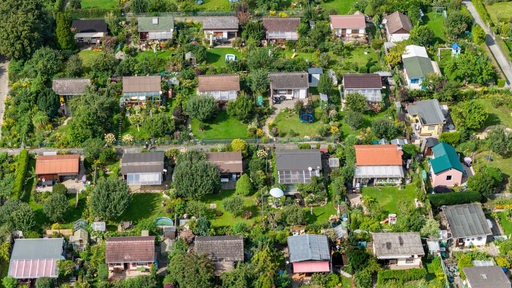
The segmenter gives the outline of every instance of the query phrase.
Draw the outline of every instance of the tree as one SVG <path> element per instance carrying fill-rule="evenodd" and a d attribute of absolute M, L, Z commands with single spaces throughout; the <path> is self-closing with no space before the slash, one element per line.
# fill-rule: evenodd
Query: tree
<path fill-rule="evenodd" d="M 81 0 L 71 0 L 67 3 L 69 3 L 70 8 L 77 10 L 81 9 Z"/>
<path fill-rule="evenodd" d="M 489 115 L 481 104 L 475 100 L 469 101 L 460 103 L 453 108 L 451 114 L 456 126 L 461 128 L 463 127 L 469 130 L 476 130 L 482 128 L 486 121 Z"/>
<path fill-rule="evenodd" d="M 458 11 L 453 11 L 448 14 L 447 18 L 445 21 L 445 26 L 447 33 L 450 37 L 455 38 L 463 36 L 466 31 L 468 31 L 472 24 L 473 20 L 471 16 L 468 12 Z"/>
<path fill-rule="evenodd" d="M 482 195 L 487 196 L 497 193 L 499 193 L 503 183 L 503 173 L 499 168 L 495 167 L 483 167 L 480 171 L 473 176 L 468 179 L 467 186 L 470 191 L 478 192 Z"/>
<path fill-rule="evenodd" d="M 192 153 L 188 152 L 183 154 L 178 158 L 173 177 L 176 190 L 178 195 L 182 197 L 186 197 L 196 199 L 200 199 L 206 195 L 215 193 L 220 190 L 220 175 L 218 169 L 212 164 Z"/>
<path fill-rule="evenodd" d="M 129 206 L 131 199 L 131 195 L 129 192 L 128 186 L 125 181 L 115 178 L 100 178 L 93 190 L 89 202 L 91 208 L 93 213 L 103 219 L 110 220 L 118 219 Z"/>
<path fill-rule="evenodd" d="M 387 139 L 391 139 L 395 138 L 398 134 L 398 130 L 394 123 L 390 120 L 385 118 L 381 118 L 374 120 L 372 123 L 372 131 L 375 135 L 376 137 L 380 139 L 382 138 Z"/>
<path fill-rule="evenodd" d="M 430 218 L 426 220 L 426 221 L 422 228 L 421 227 L 420 233 L 422 237 L 433 237 L 438 238 L 439 236 L 440 230 L 440 226 L 438 221 L 432 218 Z"/>
<path fill-rule="evenodd" d="M 243 206 L 244 202 L 243 198 L 239 196 L 235 196 L 224 199 L 222 203 L 225 210 L 231 213 L 236 217 L 241 215 L 244 210 Z"/>
<path fill-rule="evenodd" d="M 303 208 L 296 204 L 292 205 L 289 205 L 284 207 L 282 211 L 282 215 L 284 222 L 288 225 L 299 225 L 304 224 L 305 220 L 305 212 Z"/>
<path fill-rule="evenodd" d="M 39 98 L 38 96 L 37 103 L 39 110 L 44 112 L 48 115 L 49 119 L 53 119 L 57 114 L 58 110 L 60 106 L 60 101 L 59 97 L 52 89 L 45 87 L 38 91 Z"/>
<path fill-rule="evenodd" d="M 327 95 L 331 94 L 333 87 L 333 83 L 331 78 L 328 73 L 325 73 L 321 74 L 317 87 L 319 93 L 323 94 L 327 94 Z"/>
<path fill-rule="evenodd" d="M 208 288 L 213 286 L 214 274 L 213 276 L 214 268 L 213 263 L 203 255 L 198 255 L 194 253 L 180 252 L 174 255 L 168 267 L 169 274 L 164 278 L 164 283 L 169 283 L 176 284 L 181 288 Z"/>
<path fill-rule="evenodd" d="M 402 147 L 403 155 L 401 156 L 405 159 L 414 159 L 418 153 L 419 152 L 419 148 L 417 145 L 413 144 L 404 144 Z"/>
<path fill-rule="evenodd" d="M 254 102 L 252 98 L 245 95 L 239 95 L 235 101 L 230 101 L 227 106 L 227 111 L 228 115 L 237 119 L 243 122 L 247 123 L 251 120 L 254 113 L 254 109 L 255 107 Z"/>
<path fill-rule="evenodd" d="M 105 143 L 102 139 L 96 138 L 91 138 L 82 143 L 81 147 L 83 147 L 85 158 L 88 158 L 92 160 L 95 160 L 99 158 L 101 152 L 104 148 L 106 144 Z"/>
<path fill-rule="evenodd" d="M 55 16 L 56 18 L 56 34 L 59 45 L 62 50 L 73 50 L 75 47 L 75 41 L 73 35 L 71 31 L 71 22 L 68 15 L 61 12 L 57 12 Z"/>
<path fill-rule="evenodd" d="M 434 44 L 435 35 L 431 28 L 427 26 L 423 25 L 416 25 L 410 32 L 410 37 L 409 39 L 414 43 L 418 45 L 428 47 Z"/>
<path fill-rule="evenodd" d="M 360 128 L 361 128 L 365 121 L 363 114 L 359 112 L 353 111 L 347 111 L 346 116 L 345 114 L 344 120 L 350 127 L 352 130 L 356 130 Z"/>
<path fill-rule="evenodd" d="M 2 279 L 2 283 L 5 288 L 16 288 L 18 285 L 18 280 L 12 277 L 5 277 Z"/>
<path fill-rule="evenodd" d="M 276 57 L 272 51 L 269 48 L 264 47 L 258 48 L 250 51 L 248 55 L 247 60 L 248 67 L 250 71 L 261 69 L 270 69 L 274 64 L 276 60 Z"/>
<path fill-rule="evenodd" d="M 72 78 L 81 76 L 83 72 L 83 63 L 79 55 L 75 54 L 71 56 L 70 56 L 65 66 L 66 75 Z"/>
<path fill-rule="evenodd" d="M 26 64 L 24 69 L 27 70 L 27 74 L 31 77 L 38 78 L 43 82 L 48 81 L 51 77 L 62 69 L 62 58 L 61 54 L 57 51 L 53 49 L 46 47 L 42 47 L 34 52 L 33 56 Z"/>
<path fill-rule="evenodd" d="M 52 193 L 52 195 L 44 202 L 43 206 L 43 210 L 45 214 L 52 222 L 56 222 L 62 220 L 69 207 L 69 204 L 67 198 L 64 194 L 56 193 Z"/>
<path fill-rule="evenodd" d="M 186 108 L 187 113 L 193 118 L 203 122 L 212 118 L 215 114 L 217 106 L 216 100 L 213 97 L 201 95 L 197 95 L 190 98 L 187 103 Z"/>
<path fill-rule="evenodd" d="M 174 122 L 168 113 L 158 113 L 151 116 L 147 117 L 142 121 L 142 125 L 143 129 L 147 131 L 152 137 L 160 138 L 171 134 L 175 131 L 175 126 Z"/>
<path fill-rule="evenodd" d="M 222 273 L 220 277 L 222 281 L 222 288 L 245 287 L 250 287 L 254 276 L 253 272 L 247 264 L 241 263 L 240 262 L 234 270 L 227 272 Z"/>
<path fill-rule="evenodd" d="M 365 96 L 359 93 L 351 93 L 345 96 L 345 104 L 348 108 L 350 111 L 361 112 L 359 113 L 365 112 L 368 106 L 367 104 L 367 100 Z"/>
<path fill-rule="evenodd" d="M 265 32 L 263 26 L 260 22 L 261 21 L 249 21 L 245 26 L 242 33 L 242 37 L 246 40 L 250 38 L 251 39 L 258 41 L 262 40 L 264 36 Z"/>
<path fill-rule="evenodd" d="M 488 138 L 489 148 L 494 152 L 504 157 L 508 157 L 512 152 L 512 133 L 506 132 L 504 128 L 495 128 L 489 133 Z"/>
<path fill-rule="evenodd" d="M 250 195 L 253 191 L 253 186 L 250 178 L 248 174 L 244 174 L 237 180 L 236 185 L 236 192 L 235 192 L 237 195 L 246 196 Z"/>
<path fill-rule="evenodd" d="M 480 25 L 476 24 L 474 24 L 472 31 L 473 41 L 477 44 L 481 44 L 485 42 L 486 38 L 486 34 L 482 27 Z"/>
<path fill-rule="evenodd" d="M 242 139 L 233 139 L 231 143 L 231 147 L 233 151 L 239 151 L 243 154 L 242 155 L 246 156 L 248 152 L 248 145 L 246 141 Z"/>
<path fill-rule="evenodd" d="M 389 49 L 388 53 L 385 57 L 386 62 L 392 67 L 394 67 L 400 64 L 402 60 L 402 58 L 401 58 L 405 51 L 405 45 L 402 41 L 395 46 Z"/>
<path fill-rule="evenodd" d="M 36 288 L 53 288 L 54 286 L 54 284 L 53 279 L 52 279 L 48 277 L 40 277 L 42 278 L 37 278 L 35 285 Z"/>
<path fill-rule="evenodd" d="M 251 90 L 255 95 L 259 95 L 261 94 L 268 89 L 269 83 L 268 73 L 265 69 L 257 68 L 259 69 L 251 70 L 251 71 L 248 75 L 248 83 Z"/>
<path fill-rule="evenodd" d="M 0 207 L 0 223 L 4 224 L 7 230 L 12 231 L 20 230 L 21 231 L 28 231 L 32 229 L 36 225 L 34 213 L 28 204 L 17 199 L 11 198 Z"/>
<path fill-rule="evenodd" d="M 10 1 L 0 1 L 0 40 L 0 54 L 17 59 L 27 59 L 44 43 L 52 36 L 49 27 L 49 18 L 44 11 L 43 2 L 38 0 L 14 0 Z"/>
<path fill-rule="evenodd" d="M 147 0 L 133 0 L 131 1 L 130 2 L 130 8 L 131 12 L 138 14 L 147 12 L 148 7 L 148 3 Z"/>
<path fill-rule="evenodd" d="M 481 85 L 485 85 L 496 81 L 497 75 L 495 70 L 488 58 L 483 52 L 472 53 L 470 52 L 466 52 L 459 55 L 458 57 L 450 59 L 447 64 L 445 69 L 449 79 L 467 83 L 476 83 Z"/>

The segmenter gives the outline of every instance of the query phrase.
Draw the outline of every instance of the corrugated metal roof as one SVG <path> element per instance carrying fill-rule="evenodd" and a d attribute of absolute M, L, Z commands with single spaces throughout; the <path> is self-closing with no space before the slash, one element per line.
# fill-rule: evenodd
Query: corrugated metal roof
<path fill-rule="evenodd" d="M 381 78 L 378 74 L 368 73 L 361 74 L 343 74 L 343 82 L 344 88 L 349 89 L 365 88 L 370 89 L 382 89 L 382 82 Z"/>
<path fill-rule="evenodd" d="M 40 238 L 38 239 L 16 239 L 15 241 L 13 250 L 11 256 L 11 260 L 26 260 L 49 259 L 62 259 L 64 240 L 61 238 Z"/>
<path fill-rule="evenodd" d="M 449 228 L 454 238 L 460 238 L 480 236 L 487 235 L 491 235 L 492 233 L 489 227 L 480 203 L 472 203 L 468 204 L 445 206 L 442 207 L 446 218 L 449 224 Z"/>
<path fill-rule="evenodd" d="M 130 92 L 161 92 L 161 76 L 132 76 L 126 77 L 126 76 L 122 78 L 123 86 L 123 93 Z"/>
<path fill-rule="evenodd" d="M 402 156 L 403 152 L 399 149 L 397 145 L 384 144 L 386 145 L 355 145 L 356 163 L 357 166 L 402 166 Z"/>
<path fill-rule="evenodd" d="M 320 261 L 324 260 L 329 261 L 330 257 L 328 241 L 326 236 L 322 235 L 302 234 L 304 235 L 293 236 L 287 237 L 287 242 L 289 251 L 290 261 L 291 263 L 307 261 Z"/>
<path fill-rule="evenodd" d="M 238 74 L 219 74 L 217 75 L 202 75 L 198 76 L 198 92 L 217 91 L 240 91 L 240 80 Z"/>

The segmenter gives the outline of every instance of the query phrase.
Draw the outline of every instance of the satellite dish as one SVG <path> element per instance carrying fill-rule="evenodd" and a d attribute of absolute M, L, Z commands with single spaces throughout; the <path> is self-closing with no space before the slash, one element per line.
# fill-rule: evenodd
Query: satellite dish
<path fill-rule="evenodd" d="M 284 196 L 284 192 L 279 188 L 272 188 L 269 193 L 270 193 L 270 195 L 276 198 L 278 198 Z"/>

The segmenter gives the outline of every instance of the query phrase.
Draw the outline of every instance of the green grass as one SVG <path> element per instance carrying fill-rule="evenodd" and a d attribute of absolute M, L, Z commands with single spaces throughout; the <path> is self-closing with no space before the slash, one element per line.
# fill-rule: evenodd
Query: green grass
<path fill-rule="evenodd" d="M 192 131 L 195 137 L 202 139 L 224 139 L 247 138 L 247 126 L 236 119 L 228 116 L 226 111 L 223 110 L 218 112 L 215 119 L 207 123 L 208 127 L 203 131 L 199 131 L 199 125 L 200 121 L 196 119 L 192 119 Z"/>
<path fill-rule="evenodd" d="M 432 29 L 436 38 L 442 42 L 446 42 L 446 39 L 444 33 L 445 29 L 444 24 L 444 19 L 443 15 L 435 12 L 436 11 L 432 11 L 427 13 L 425 17 L 422 19 L 426 20 L 426 26 L 427 26 Z"/>
<path fill-rule="evenodd" d="M 319 119 L 322 112 L 319 108 L 315 108 L 314 114 L 316 120 L 312 123 L 302 123 L 299 118 L 299 115 L 292 111 L 288 112 L 280 111 L 273 123 L 278 127 L 280 133 L 285 132 L 286 133 L 285 137 L 292 137 L 289 133 L 291 129 L 292 130 L 299 135 L 293 137 L 297 137 L 312 136 L 318 135 L 318 130 L 323 124 Z"/>
<path fill-rule="evenodd" d="M 399 188 L 394 186 L 383 186 L 363 187 L 362 192 L 363 196 L 367 195 L 375 199 L 385 212 L 392 213 L 398 213 L 398 204 L 399 200 L 404 200 L 409 201 L 413 203 L 416 194 L 414 185 L 410 184 L 403 189 L 399 190 Z"/>
<path fill-rule="evenodd" d="M 509 236 L 509 238 L 512 234 L 512 223 L 508 218 L 507 220 L 507 216 L 505 212 L 498 212 L 499 221 L 505 235 Z"/>
<path fill-rule="evenodd" d="M 491 114 L 488 121 L 490 125 L 495 125 L 499 124 L 504 125 L 512 129 L 512 109 L 506 106 L 506 104 L 499 107 L 497 107 L 493 104 L 496 102 L 485 99 L 478 99 L 476 101 L 483 105 L 486 111 Z"/>
<path fill-rule="evenodd" d="M 324 9 L 324 10 L 328 11 L 332 9 L 336 9 L 338 14 L 348 14 L 351 10 L 356 0 L 330 0 L 320 4 Z"/>
<path fill-rule="evenodd" d="M 120 219 L 124 221 L 129 221 L 138 222 L 141 220 L 151 218 L 149 219 L 154 219 L 158 217 L 168 217 L 165 208 L 161 204 L 163 199 L 162 194 L 158 193 L 134 193 L 130 204 L 128 208 L 124 213 Z"/>
<path fill-rule="evenodd" d="M 100 53 L 99 51 L 89 50 L 81 50 L 78 54 L 82 61 L 85 68 L 90 68 L 91 66 L 91 65 L 95 59 L 95 56 L 99 54 Z"/>
<path fill-rule="evenodd" d="M 216 204 L 216 210 L 223 212 L 222 216 L 216 217 L 210 221 L 213 227 L 226 227 L 231 226 L 235 223 L 240 222 L 245 222 L 249 225 L 253 223 L 256 217 L 260 216 L 261 207 L 256 206 L 255 198 L 253 196 L 243 197 L 244 201 L 244 211 L 251 211 L 253 215 L 250 219 L 245 219 L 240 216 L 236 217 L 231 213 L 226 211 L 222 205 L 222 201 L 234 195 L 235 190 L 224 190 L 217 194 L 207 195 L 202 202 L 206 203 L 209 207 L 209 204 Z"/>
<path fill-rule="evenodd" d="M 486 5 L 486 7 L 487 11 L 491 18 L 494 23 L 496 23 L 500 22 L 500 18 L 503 21 L 508 21 L 510 18 L 512 14 L 512 2 L 508 1 L 509 2 L 501 2 L 495 3 L 491 5 Z"/>
<path fill-rule="evenodd" d="M 240 58 L 240 52 L 235 49 L 231 48 L 212 48 L 207 50 L 207 64 L 217 68 L 226 65 L 225 59 L 225 55 L 228 54 L 233 54 L 236 56 L 237 60 Z"/>
<path fill-rule="evenodd" d="M 151 50 L 145 50 L 147 51 L 139 52 L 135 57 L 136 59 L 140 61 L 150 57 L 155 57 L 155 53 Z M 157 51 L 156 54 L 157 57 L 162 59 L 166 61 L 168 61 L 171 54 L 171 51 L 169 50 L 166 50 L 162 51 Z"/>
<path fill-rule="evenodd" d="M 63 221 L 59 222 L 61 229 L 73 229 L 73 222 L 81 218 L 84 210 L 85 210 L 87 201 L 84 193 L 79 193 L 78 205 L 75 209 L 76 198 L 76 194 L 67 194 L 69 207 L 64 217 Z M 36 227 L 39 229 L 49 229 L 52 223 L 44 213 L 42 203 L 36 203 L 34 197 L 32 196 L 29 204 L 35 214 Z M 32 192 L 35 193 L 52 193 L 50 192 Z"/>
<path fill-rule="evenodd" d="M 315 207 L 313 207 L 313 215 L 311 215 L 311 212 L 310 208 L 303 208 L 306 212 L 306 222 L 309 224 L 317 223 L 318 224 L 326 223 L 331 215 L 336 215 L 337 212 L 333 205 L 333 201 L 329 201 L 325 206 Z"/>
<path fill-rule="evenodd" d="M 231 9 L 230 4 L 228 0 L 204 0 L 204 3 L 201 5 L 196 5 L 200 11 L 230 11 Z"/>
<path fill-rule="evenodd" d="M 81 3 L 82 10 L 83 9 L 91 8 L 108 9 L 114 9 L 116 6 L 116 0 L 82 0 Z"/>

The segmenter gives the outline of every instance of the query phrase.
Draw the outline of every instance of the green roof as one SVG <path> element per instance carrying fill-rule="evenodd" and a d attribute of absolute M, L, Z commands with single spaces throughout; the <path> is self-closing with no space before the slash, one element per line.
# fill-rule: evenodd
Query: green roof
<path fill-rule="evenodd" d="M 443 142 L 436 144 L 432 149 L 434 158 L 429 160 L 430 163 L 435 174 L 451 169 L 454 169 L 459 171 L 464 172 L 462 165 L 460 162 L 458 154 L 452 146 Z"/>
<path fill-rule="evenodd" d="M 407 75 L 409 79 L 420 78 L 426 78 L 429 74 L 434 73 L 434 69 L 431 62 L 430 58 L 421 57 L 415 56 L 417 57 L 411 57 L 403 59 L 404 68 L 405 68 Z"/>
<path fill-rule="evenodd" d="M 169 16 L 165 17 L 158 17 L 154 16 L 156 17 L 140 17 L 136 20 L 138 20 L 138 31 L 141 32 L 152 32 L 165 31 L 169 31 L 174 28 L 174 18 Z"/>

